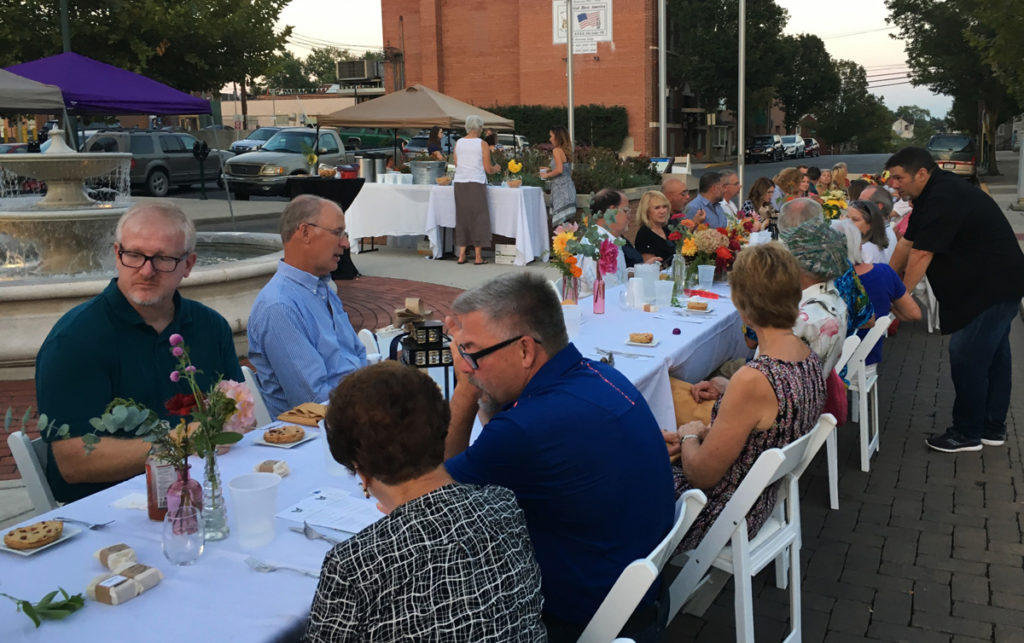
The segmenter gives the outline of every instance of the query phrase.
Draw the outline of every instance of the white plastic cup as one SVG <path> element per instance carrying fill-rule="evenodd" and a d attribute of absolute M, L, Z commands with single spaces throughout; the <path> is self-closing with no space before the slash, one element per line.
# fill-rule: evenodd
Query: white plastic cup
<path fill-rule="evenodd" d="M 249 549 L 261 547 L 273 541 L 275 534 L 274 516 L 277 510 L 277 492 L 282 477 L 272 473 L 257 472 L 244 474 L 231 479 L 228 484 L 232 500 L 232 513 L 235 519 L 235 533 L 239 538 L 239 544 L 242 548 Z"/>
<path fill-rule="evenodd" d="M 567 304 L 562 306 L 562 310 L 567 333 L 570 340 L 579 335 L 582 319 L 582 311 L 579 305 L 571 305 Z"/>
<path fill-rule="evenodd" d="M 701 290 L 710 290 L 713 284 L 715 269 L 715 265 L 698 265 L 698 285 Z"/>
<path fill-rule="evenodd" d="M 672 295 L 674 286 L 674 282 L 667 280 L 661 280 L 655 283 L 656 293 L 656 303 L 659 308 L 667 308 L 671 306 Z"/>
<path fill-rule="evenodd" d="M 644 302 L 644 286 L 642 278 L 638 277 L 634 277 L 629 279 L 627 287 L 627 302 L 629 307 L 633 309 L 637 309 L 641 308 Z"/>

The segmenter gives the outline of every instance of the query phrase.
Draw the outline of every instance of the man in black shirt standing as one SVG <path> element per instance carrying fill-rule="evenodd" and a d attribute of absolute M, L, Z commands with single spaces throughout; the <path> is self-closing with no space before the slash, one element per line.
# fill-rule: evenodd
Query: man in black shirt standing
<path fill-rule="evenodd" d="M 990 196 L 954 174 L 939 169 L 929 153 L 922 148 L 908 147 L 889 157 L 886 165 L 899 192 L 913 200 L 914 210 L 905 237 L 912 245 L 904 276 L 904 285 L 911 291 L 925 273 L 940 305 L 941 332 L 952 333 L 949 344 L 951 374 L 956 394 L 952 425 L 943 435 L 935 435 L 925 440 L 930 449 L 950 453 L 981 450 L 983 446 L 1001 446 L 1005 440 L 1005 423 L 1011 392 L 1011 361 L 1009 330 L 1024 292 L 1024 256 L 1004 214 Z"/>

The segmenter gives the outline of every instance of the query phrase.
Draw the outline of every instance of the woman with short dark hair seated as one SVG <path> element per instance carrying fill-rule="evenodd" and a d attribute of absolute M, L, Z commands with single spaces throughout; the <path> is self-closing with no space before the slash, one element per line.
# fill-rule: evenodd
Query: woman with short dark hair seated
<path fill-rule="evenodd" d="M 698 420 L 680 426 L 676 433 L 664 432 L 671 458 L 679 457 L 681 464 L 675 467 L 677 497 L 690 488 L 704 489 L 709 501 L 682 542 L 681 550 L 695 548 L 719 515 L 761 453 L 772 448 L 783 447 L 809 432 L 818 421 L 825 402 L 825 389 L 821 361 L 793 331 L 801 300 L 800 268 L 792 254 L 778 242 L 748 247 L 738 254 L 730 276 L 732 300 L 745 324 L 755 330 L 759 341 L 759 355 L 737 371 L 730 380 L 719 378 L 694 385 L 694 396 L 706 399 L 717 399 L 709 426 Z M 747 526 L 752 539 L 774 508 L 775 493 L 763 493 L 747 515 Z"/>
<path fill-rule="evenodd" d="M 368 498 L 372 493 L 387 516 L 330 550 L 325 558 L 305 635 L 311 641 L 369 640 L 546 641 L 541 616 L 542 599 L 539 572 L 522 513 L 512 492 L 501 487 L 456 484 L 443 468 L 444 446 L 450 414 L 436 384 L 419 370 L 390 360 L 349 374 L 332 393 L 325 423 L 330 449 L 335 459 L 359 477 Z"/>

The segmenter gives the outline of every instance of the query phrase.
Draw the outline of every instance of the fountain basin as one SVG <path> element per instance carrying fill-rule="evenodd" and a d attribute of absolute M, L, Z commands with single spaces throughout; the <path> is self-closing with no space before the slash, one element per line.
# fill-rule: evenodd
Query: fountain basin
<path fill-rule="evenodd" d="M 273 275 L 283 254 L 280 236 L 275 234 L 222 232 L 218 233 L 199 233 L 197 252 L 200 256 L 209 251 L 227 250 L 231 253 L 240 252 L 251 257 L 204 266 L 197 265 L 179 288 L 182 296 L 197 300 L 216 310 L 228 321 L 234 336 L 236 351 L 240 357 L 248 353 L 246 332 L 248 317 L 257 294 Z M 0 284 L 0 317 L 3 321 L 3 340 L 0 344 L 0 380 L 34 379 L 35 358 L 39 348 L 57 320 L 73 307 L 99 294 L 106 287 L 114 273 L 108 273 L 101 277 L 77 279 L 69 277 L 61 280 L 44 278 L 11 281 Z"/>

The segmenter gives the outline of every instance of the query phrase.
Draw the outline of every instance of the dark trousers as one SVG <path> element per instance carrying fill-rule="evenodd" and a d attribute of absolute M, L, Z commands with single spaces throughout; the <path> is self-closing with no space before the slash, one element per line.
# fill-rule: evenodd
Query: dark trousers
<path fill-rule="evenodd" d="M 966 326 L 952 333 L 949 344 L 951 373 L 956 395 L 953 410 L 953 429 L 965 437 L 977 440 L 984 436 L 997 436 L 1005 434 L 1005 422 L 1010 400 L 1012 363 L 1009 340 L 1009 331 L 1018 308 L 1018 301 L 1013 300 L 991 305 Z"/>

